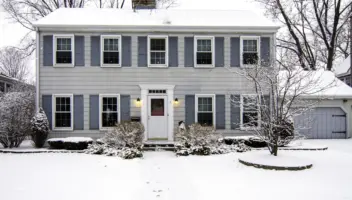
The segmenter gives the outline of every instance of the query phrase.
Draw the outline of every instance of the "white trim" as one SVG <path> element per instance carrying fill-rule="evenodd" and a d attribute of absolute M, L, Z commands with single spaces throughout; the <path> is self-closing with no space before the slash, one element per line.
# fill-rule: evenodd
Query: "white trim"
<path fill-rule="evenodd" d="M 57 35 L 53 35 L 53 67 L 74 67 L 75 65 L 75 48 L 74 43 L 75 45 L 74 36 L 73 34 L 55 34 Z M 72 56 L 71 63 L 62 64 L 60 63 L 56 63 L 56 59 L 57 43 L 57 39 L 59 38 L 70 38 L 71 40 L 71 48 Z"/>
<path fill-rule="evenodd" d="M 118 123 L 120 122 L 121 112 L 120 114 L 121 110 L 120 105 L 121 105 L 120 98 L 120 94 L 99 94 L 99 130 L 108 130 L 112 128 L 113 127 L 103 127 L 102 124 L 102 110 L 103 112 L 102 106 L 103 106 L 102 102 L 102 98 L 107 97 L 113 97 L 117 98 L 118 105 L 116 106 L 118 106 L 117 110 L 118 114 Z"/>
<path fill-rule="evenodd" d="M 259 36 L 241 36 L 240 39 L 240 66 L 243 67 L 253 67 L 253 65 L 244 65 L 243 62 L 243 40 L 257 40 L 257 45 L 258 61 L 258 65 L 262 64 L 261 63 L 261 59 L 260 50 L 261 48 L 260 43 L 261 43 L 260 41 L 261 37 Z"/>
<path fill-rule="evenodd" d="M 37 113 L 39 111 L 40 99 L 40 91 L 39 76 L 40 54 L 40 33 L 37 28 L 36 31 L 36 109 Z"/>
<path fill-rule="evenodd" d="M 53 123 L 52 124 L 53 130 L 58 131 L 73 131 L 74 123 L 74 107 L 73 94 L 53 94 L 52 97 L 52 119 Z M 70 99 L 71 118 L 71 127 L 55 127 L 56 121 L 55 115 L 56 111 L 56 98 L 58 97 L 69 97 Z"/>
<path fill-rule="evenodd" d="M 148 127 L 148 95 L 149 97 L 148 90 L 156 89 L 154 90 L 166 89 L 167 91 L 168 92 L 164 95 L 166 96 L 167 94 L 167 98 L 168 104 L 167 102 L 168 123 L 168 141 L 173 141 L 174 139 L 174 133 L 173 135 L 174 127 L 174 110 L 173 105 L 174 93 L 174 89 L 175 85 L 152 84 L 151 84 L 140 84 L 141 92 L 141 121 L 145 128 L 144 138 L 146 142 L 148 139 L 148 133 L 147 135 Z"/>
<path fill-rule="evenodd" d="M 261 125 L 260 120 L 261 122 L 261 114 L 259 110 L 259 106 L 261 105 L 258 105 L 258 126 L 256 127 L 252 127 L 244 126 L 243 123 L 243 97 L 254 96 L 258 96 L 255 94 L 243 94 L 241 95 L 240 96 L 240 130 L 254 130 L 255 128 L 259 128 Z"/>
<path fill-rule="evenodd" d="M 216 127 L 216 95 L 214 94 L 195 94 L 195 122 L 198 123 L 198 98 L 201 97 L 208 97 L 212 98 L 212 104 L 213 120 L 213 127 Z"/>
<path fill-rule="evenodd" d="M 214 68 L 215 66 L 215 37 L 213 36 L 194 36 L 194 67 L 197 68 Z M 211 41 L 211 46 L 212 60 L 212 64 L 209 65 L 197 64 L 197 41 L 200 39 L 210 39 Z"/>
<path fill-rule="evenodd" d="M 147 47 L 148 51 L 147 60 L 148 58 L 148 67 L 154 68 L 152 67 L 159 68 L 167 68 L 169 63 L 168 64 L 169 57 L 168 59 L 169 55 L 168 49 L 169 47 L 169 40 L 167 35 L 148 35 Z M 150 40 L 153 39 L 165 39 L 165 64 L 151 64 L 150 61 L 150 52 L 151 54 L 150 45 Z"/>
<path fill-rule="evenodd" d="M 100 66 L 103 67 L 121 67 L 122 57 L 122 44 L 121 35 L 101 35 L 100 40 Z M 104 58 L 103 54 L 104 50 L 104 39 L 118 39 L 118 45 L 119 59 L 119 63 L 117 64 L 108 64 L 104 63 Z"/>

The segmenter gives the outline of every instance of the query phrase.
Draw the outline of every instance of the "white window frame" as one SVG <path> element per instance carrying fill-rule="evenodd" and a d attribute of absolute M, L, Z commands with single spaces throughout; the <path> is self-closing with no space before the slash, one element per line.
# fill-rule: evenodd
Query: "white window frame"
<path fill-rule="evenodd" d="M 169 65 L 169 40 L 167 35 L 148 35 L 148 43 L 147 41 L 148 54 L 147 58 L 148 60 L 148 67 L 163 68 L 167 68 Z M 151 39 L 165 39 L 165 64 L 151 64 Z M 155 52 L 154 50 L 153 52 Z"/>
<path fill-rule="evenodd" d="M 68 131 L 73 131 L 74 121 L 74 115 L 73 94 L 53 94 L 52 101 L 52 118 L 53 122 L 52 127 L 53 125 L 53 130 Z M 71 118 L 71 127 L 56 127 L 56 116 L 55 118 L 56 110 L 56 98 L 58 97 L 69 97 L 70 99 Z"/>
<path fill-rule="evenodd" d="M 121 67 L 122 57 L 122 39 L 121 35 L 101 35 L 100 42 L 100 47 L 101 45 L 100 52 L 100 62 L 101 67 Z M 112 64 L 104 63 L 104 39 L 118 39 L 119 43 L 118 43 L 119 61 L 119 63 L 117 64 Z"/>
<path fill-rule="evenodd" d="M 258 115 L 258 126 L 256 127 L 245 126 L 243 123 L 243 117 L 244 107 L 243 109 L 244 103 L 243 98 L 246 97 L 254 96 L 253 97 L 258 96 L 255 94 L 244 94 L 240 96 L 240 129 L 243 130 L 253 130 L 261 127 L 261 118 L 260 107 L 260 103 L 258 106 L 258 111 L 257 109 Z M 259 100 L 260 102 L 260 99 Z"/>
<path fill-rule="evenodd" d="M 261 59 L 260 50 L 261 49 L 260 42 L 260 38 L 262 37 L 258 36 L 241 36 L 240 39 L 240 61 L 241 67 L 254 67 L 254 65 L 243 64 L 243 46 L 244 48 L 243 41 L 246 40 L 256 40 L 257 42 L 257 47 L 258 61 L 258 65 L 259 67 L 261 63 Z"/>
<path fill-rule="evenodd" d="M 75 48 L 74 43 L 75 45 L 74 36 L 73 34 L 61 34 L 59 35 L 53 35 L 53 61 L 54 67 L 74 67 L 75 63 Z M 70 38 L 71 40 L 71 48 L 72 56 L 71 63 L 64 63 L 66 64 L 60 63 L 56 63 L 56 59 L 57 45 L 57 39 L 59 39 L 60 38 Z"/>
<path fill-rule="evenodd" d="M 215 37 L 213 36 L 194 36 L 194 64 L 195 68 L 214 68 L 215 66 Z M 197 44 L 198 40 L 202 40 L 204 39 L 210 39 L 211 41 L 211 46 L 212 60 L 212 64 L 197 64 Z"/>
<path fill-rule="evenodd" d="M 117 98 L 118 103 L 118 107 L 117 109 L 118 115 L 117 120 L 118 118 L 118 123 L 120 122 L 121 110 L 120 106 L 121 106 L 120 98 L 120 94 L 99 94 L 99 129 L 102 130 L 108 130 L 114 128 L 112 127 L 103 127 L 102 124 L 102 117 L 103 107 L 103 103 L 102 99 L 105 97 L 113 97 Z"/>
<path fill-rule="evenodd" d="M 212 104 L 213 114 L 213 127 L 216 127 L 216 103 L 215 94 L 195 94 L 195 122 L 198 123 L 198 98 L 203 97 L 208 98 L 212 98 L 212 102 L 213 106 Z"/>

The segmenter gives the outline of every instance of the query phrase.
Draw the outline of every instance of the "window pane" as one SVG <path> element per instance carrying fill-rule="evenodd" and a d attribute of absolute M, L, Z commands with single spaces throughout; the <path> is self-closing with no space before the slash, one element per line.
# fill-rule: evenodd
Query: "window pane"
<path fill-rule="evenodd" d="M 104 57 L 103 60 L 104 62 L 102 63 L 107 64 L 119 64 L 119 52 L 105 52 L 103 53 Z"/>
<path fill-rule="evenodd" d="M 56 97 L 56 111 L 66 112 L 70 112 L 71 107 L 70 106 L 70 97 Z"/>
<path fill-rule="evenodd" d="M 57 38 L 57 50 L 62 51 L 60 50 L 66 51 L 70 51 L 71 49 L 71 38 Z"/>
<path fill-rule="evenodd" d="M 211 126 L 213 125 L 213 113 L 198 113 L 198 123 L 202 125 L 206 125 Z"/>
<path fill-rule="evenodd" d="M 201 40 L 197 40 L 197 49 L 198 53 L 200 51 L 211 51 L 211 40 L 209 39 L 199 39 Z"/>
<path fill-rule="evenodd" d="M 243 97 L 243 110 L 245 111 L 249 111 L 256 112 L 258 111 L 258 107 L 259 107 L 257 102 L 257 98 L 255 96 L 251 97 L 250 97 L 246 96 L 248 97 Z"/>
<path fill-rule="evenodd" d="M 55 113 L 55 127 L 71 127 L 71 113 Z"/>
<path fill-rule="evenodd" d="M 119 49 L 119 40 L 115 38 L 116 39 L 109 38 L 111 39 L 104 39 L 104 51 L 118 51 Z"/>
<path fill-rule="evenodd" d="M 150 63 L 153 64 L 165 64 L 165 52 L 151 52 L 151 54 L 150 59 L 151 59 Z"/>
<path fill-rule="evenodd" d="M 243 113 L 243 125 L 247 127 L 251 127 L 258 126 L 258 113 Z"/>
<path fill-rule="evenodd" d="M 115 97 L 103 97 L 103 112 L 116 112 L 117 110 L 117 98 Z"/>
<path fill-rule="evenodd" d="M 252 65 L 254 64 L 258 64 L 258 54 L 256 53 L 243 53 L 243 64 L 248 64 Z"/>
<path fill-rule="evenodd" d="M 164 51 L 166 50 L 166 44 L 165 39 L 150 39 L 150 46 L 151 44 L 150 48 L 152 48 L 149 50 Z"/>
<path fill-rule="evenodd" d="M 246 52 L 257 52 L 257 40 L 243 40 L 243 51 Z"/>
<path fill-rule="evenodd" d="M 118 113 L 116 112 L 114 113 L 102 113 L 102 126 L 105 127 L 110 127 L 115 126 L 118 121 Z"/>
<path fill-rule="evenodd" d="M 164 99 L 151 99 L 151 116 L 162 116 L 166 115 L 164 113 Z"/>
<path fill-rule="evenodd" d="M 197 64 L 212 64 L 212 53 L 199 53 L 198 51 L 197 56 Z"/>
<path fill-rule="evenodd" d="M 72 63 L 72 56 L 71 51 L 57 51 L 56 54 L 56 63 L 63 64 L 68 63 Z"/>
<path fill-rule="evenodd" d="M 210 97 L 199 97 L 198 100 L 198 111 L 203 112 L 211 112 L 212 110 L 212 98 Z"/>

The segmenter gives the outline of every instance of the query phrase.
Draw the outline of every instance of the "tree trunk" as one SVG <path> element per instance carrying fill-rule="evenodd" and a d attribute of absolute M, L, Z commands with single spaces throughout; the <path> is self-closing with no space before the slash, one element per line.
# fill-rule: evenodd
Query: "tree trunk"
<path fill-rule="evenodd" d="M 276 144 L 268 144 L 269 152 L 270 150 L 271 155 L 276 156 L 277 156 L 278 152 L 278 145 Z"/>

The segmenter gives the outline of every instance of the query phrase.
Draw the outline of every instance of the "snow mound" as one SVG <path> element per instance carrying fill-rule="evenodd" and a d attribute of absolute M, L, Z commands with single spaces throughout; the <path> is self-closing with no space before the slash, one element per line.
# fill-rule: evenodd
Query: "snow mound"
<path fill-rule="evenodd" d="M 311 161 L 303 158 L 298 157 L 294 155 L 285 153 L 280 151 L 278 156 L 274 156 L 272 155 L 267 151 L 257 151 L 255 152 L 250 152 L 245 154 L 241 157 L 239 158 L 239 162 L 246 165 L 265 169 L 286 170 L 301 170 L 311 168 L 313 164 L 312 163 Z"/>
<path fill-rule="evenodd" d="M 59 142 L 57 141 L 68 142 L 76 143 L 83 142 L 92 142 L 93 140 L 92 138 L 88 137 L 69 137 L 65 138 L 52 138 L 46 141 L 51 142 Z"/>

